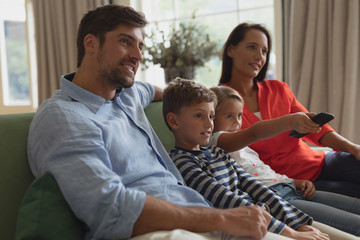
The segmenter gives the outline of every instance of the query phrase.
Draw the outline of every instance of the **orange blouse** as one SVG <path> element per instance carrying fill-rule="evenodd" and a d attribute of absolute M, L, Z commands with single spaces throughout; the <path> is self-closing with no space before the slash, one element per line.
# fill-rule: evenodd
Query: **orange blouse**
<path fill-rule="evenodd" d="M 335 131 L 326 123 L 319 133 L 315 133 L 309 134 L 300 139 L 294 138 L 288 136 L 289 132 L 286 132 L 270 139 L 257 142 L 249 146 L 259 154 L 261 160 L 272 167 L 277 172 L 283 174 L 295 179 L 304 179 L 314 181 L 320 175 L 324 162 L 324 152 L 311 149 L 305 141 L 320 146 L 319 139 L 326 133 L 330 131 Z M 258 85 L 258 104 L 263 120 L 276 118 L 287 114 L 299 112 L 308 112 L 308 110 L 296 100 L 296 98 L 286 83 L 275 80 L 267 80 L 256 84 Z M 247 128 L 256 122 L 261 120 L 244 105 L 244 110 L 242 128 Z"/>

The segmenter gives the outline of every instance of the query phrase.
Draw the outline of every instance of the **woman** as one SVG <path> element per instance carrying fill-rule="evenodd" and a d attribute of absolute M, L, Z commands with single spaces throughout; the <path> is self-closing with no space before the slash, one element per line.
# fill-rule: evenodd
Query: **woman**
<path fill-rule="evenodd" d="M 292 178 L 309 180 L 313 181 L 317 189 L 344 194 L 349 196 L 360 197 L 360 145 L 351 142 L 335 132 L 329 125 L 325 124 L 320 132 L 309 134 L 301 139 L 288 137 L 289 132 L 281 134 L 271 139 L 258 142 L 249 146 L 259 154 L 261 159 L 278 173 L 285 174 Z M 271 48 L 271 38 L 269 33 L 262 25 L 244 23 L 239 25 L 233 30 L 225 44 L 223 55 L 222 72 L 219 84 L 229 86 L 237 90 L 245 100 L 242 128 L 246 128 L 263 119 L 270 119 L 296 112 L 309 112 L 298 101 L 288 86 L 283 81 L 271 80 L 264 81 L 269 63 L 269 55 Z M 313 144 L 329 147 L 339 152 L 333 152 L 326 153 L 312 149 L 302 139 Z"/>

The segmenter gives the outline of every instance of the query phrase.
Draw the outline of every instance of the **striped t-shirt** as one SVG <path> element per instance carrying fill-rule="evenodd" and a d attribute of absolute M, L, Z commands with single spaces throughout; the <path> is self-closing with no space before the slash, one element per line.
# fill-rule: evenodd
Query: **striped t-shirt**
<path fill-rule="evenodd" d="M 311 224 L 312 218 L 278 196 L 267 187 L 240 167 L 224 150 L 215 146 L 203 147 L 198 151 L 190 151 L 177 147 L 173 148 L 170 154 L 173 160 L 183 177 L 187 185 L 199 192 L 201 194 L 216 207 L 221 208 L 232 208 L 240 206 L 247 206 L 256 204 L 267 208 L 273 217 L 268 229 L 272 233 L 281 233 L 285 224 L 294 229 L 304 224 Z"/>

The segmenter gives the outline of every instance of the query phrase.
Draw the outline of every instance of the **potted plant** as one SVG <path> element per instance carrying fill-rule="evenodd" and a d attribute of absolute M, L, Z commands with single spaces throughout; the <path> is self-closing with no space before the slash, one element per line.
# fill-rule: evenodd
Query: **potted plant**
<path fill-rule="evenodd" d="M 210 40 L 209 36 L 206 32 L 204 26 L 191 22 L 180 23 L 177 29 L 173 28 L 169 33 L 157 29 L 146 35 L 144 58 L 144 63 L 146 67 L 158 64 L 164 69 L 165 75 L 165 80 L 167 83 L 177 77 L 180 77 L 190 79 L 194 79 L 195 71 L 196 67 L 204 66 L 206 62 L 215 56 L 219 56 L 218 42 Z"/>

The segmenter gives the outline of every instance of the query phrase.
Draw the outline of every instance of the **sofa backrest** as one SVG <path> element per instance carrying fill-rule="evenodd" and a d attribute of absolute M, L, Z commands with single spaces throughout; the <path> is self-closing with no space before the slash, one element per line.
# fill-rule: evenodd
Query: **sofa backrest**
<path fill-rule="evenodd" d="M 0 239 L 14 239 L 15 234 L 18 211 L 25 193 L 34 178 L 30 170 L 27 158 L 27 139 L 29 127 L 35 113 L 24 113 L 22 114 L 16 114 L 0 115 L 0 224 L 1 228 L 0 235 Z M 154 102 L 149 105 L 145 112 L 155 131 L 164 145 L 168 152 L 174 145 L 174 139 L 173 135 L 167 127 L 163 119 L 162 112 L 162 102 Z"/>
<path fill-rule="evenodd" d="M 18 210 L 26 190 L 34 178 L 31 173 L 27 159 L 27 137 L 30 123 L 35 113 L 25 113 L 23 114 L 18 114 L 0 115 L 0 224 L 1 228 L 0 235 L 0 239 L 14 239 L 15 233 Z"/>
<path fill-rule="evenodd" d="M 154 130 L 162 143 L 167 151 L 168 153 L 174 146 L 175 142 L 174 137 L 172 133 L 167 126 L 164 120 L 162 113 L 162 102 L 152 102 L 145 110 L 145 112 Z"/>

